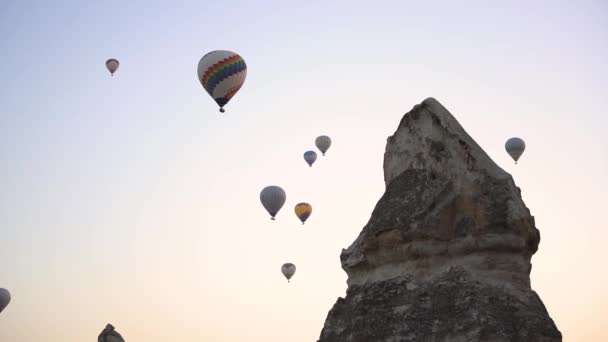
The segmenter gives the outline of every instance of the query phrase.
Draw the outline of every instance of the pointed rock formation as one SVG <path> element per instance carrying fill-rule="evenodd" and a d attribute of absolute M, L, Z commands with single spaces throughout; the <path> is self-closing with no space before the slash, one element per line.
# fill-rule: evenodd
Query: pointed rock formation
<path fill-rule="evenodd" d="M 98 342 L 125 342 L 125 341 L 121 335 L 116 331 L 113 325 L 108 323 L 104 329 L 100 334 L 98 337 Z"/>
<path fill-rule="evenodd" d="M 538 296 L 530 287 L 531 256 L 537 251 L 540 236 L 529 210 L 524 204 L 511 176 L 499 167 L 465 131 L 451 114 L 436 99 L 430 98 L 417 105 L 403 117 L 395 134 L 388 139 L 384 161 L 385 193 L 376 205 L 369 221 L 353 244 L 341 254 L 342 267 L 348 275 L 347 298 L 340 298 L 328 314 L 319 342 L 432 341 L 543 341 L 548 342 L 561 341 L 561 335 Z"/>

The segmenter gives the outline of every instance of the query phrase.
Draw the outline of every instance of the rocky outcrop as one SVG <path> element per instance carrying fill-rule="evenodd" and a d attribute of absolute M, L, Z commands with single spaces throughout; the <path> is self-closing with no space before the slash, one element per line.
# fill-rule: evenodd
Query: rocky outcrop
<path fill-rule="evenodd" d="M 341 254 L 342 267 L 348 275 L 348 288 L 346 298 L 340 298 L 329 313 L 319 341 L 561 341 L 561 335 L 537 295 L 530 287 L 531 257 L 537 250 L 541 236 L 510 175 L 497 166 L 442 105 L 434 99 L 428 98 L 404 116 L 395 134 L 388 139 L 384 162 L 385 193 L 376 206 L 369 221 L 353 244 Z"/>
<path fill-rule="evenodd" d="M 121 335 L 117 332 L 112 324 L 107 324 L 103 331 L 102 331 L 98 337 L 98 342 L 125 342 L 125 341 Z"/>

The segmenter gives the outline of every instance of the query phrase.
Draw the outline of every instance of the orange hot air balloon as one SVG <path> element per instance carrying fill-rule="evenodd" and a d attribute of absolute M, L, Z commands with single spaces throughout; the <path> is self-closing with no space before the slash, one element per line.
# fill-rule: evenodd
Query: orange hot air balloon
<path fill-rule="evenodd" d="M 312 212 L 312 207 L 310 204 L 302 202 L 297 204 L 294 209 L 296 215 L 301 221 L 303 225 L 307 219 L 308 219 Z"/>

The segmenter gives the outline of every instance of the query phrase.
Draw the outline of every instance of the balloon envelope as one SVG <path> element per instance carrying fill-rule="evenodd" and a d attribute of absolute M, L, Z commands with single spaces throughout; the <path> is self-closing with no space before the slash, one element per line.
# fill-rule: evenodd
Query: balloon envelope
<path fill-rule="evenodd" d="M 312 208 L 310 204 L 303 202 L 297 204 L 294 209 L 295 213 L 301 221 L 303 225 L 307 219 L 308 219 L 312 212 Z"/>
<path fill-rule="evenodd" d="M 243 58 L 234 52 L 223 50 L 217 50 L 204 55 L 199 62 L 197 72 L 199 81 L 207 92 L 216 102 L 220 107 L 220 111 L 223 112 L 223 108 L 238 91 L 242 86 L 245 80 L 247 72 L 247 67 Z"/>
<path fill-rule="evenodd" d="M 282 265 L 281 270 L 282 273 L 287 279 L 289 281 L 296 271 L 296 267 L 294 264 L 290 263 L 286 263 Z"/>
<path fill-rule="evenodd" d="M 284 204 L 286 200 L 286 193 L 281 187 L 277 186 L 268 186 L 263 189 L 260 194 L 260 200 L 262 204 L 271 216 L 271 219 L 275 219 L 276 214 L 277 214 Z"/>
<path fill-rule="evenodd" d="M 505 148 L 509 155 L 514 159 L 516 163 L 523 153 L 525 149 L 525 143 L 522 139 L 515 137 L 508 139 L 506 143 L 505 144 Z"/>
<path fill-rule="evenodd" d="M 106 68 L 110 71 L 112 76 L 116 72 L 119 67 L 119 61 L 115 59 L 108 59 L 106 62 Z"/>
<path fill-rule="evenodd" d="M 304 159 L 308 164 L 311 167 L 314 162 L 316 161 L 317 157 L 317 156 L 316 152 L 312 151 L 306 151 L 304 154 Z"/>
<path fill-rule="evenodd" d="M 10 292 L 7 290 L 3 288 L 0 288 L 0 312 L 1 312 L 7 307 L 10 302 L 11 298 Z"/>
<path fill-rule="evenodd" d="M 330 147 L 331 145 L 331 138 L 327 136 L 323 135 L 325 136 L 320 136 L 316 138 L 315 143 L 317 147 L 322 153 L 324 156 L 326 152 Z"/>

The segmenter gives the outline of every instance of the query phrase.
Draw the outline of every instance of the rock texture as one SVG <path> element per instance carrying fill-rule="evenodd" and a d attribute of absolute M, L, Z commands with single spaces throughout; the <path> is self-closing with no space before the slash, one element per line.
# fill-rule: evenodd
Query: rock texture
<path fill-rule="evenodd" d="M 451 341 L 561 341 L 561 335 L 538 296 L 530 287 L 531 258 L 538 248 L 540 236 L 532 217 L 510 175 L 497 166 L 442 105 L 434 99 L 428 98 L 404 116 L 395 134 L 388 139 L 384 162 L 385 193 L 376 206 L 369 221 L 353 244 L 341 254 L 342 267 L 348 274 L 347 298 L 340 298 L 329 312 L 319 342 L 350 341 Z"/>
<path fill-rule="evenodd" d="M 112 324 L 107 324 L 103 331 L 102 331 L 98 337 L 98 342 L 125 342 L 125 341 L 121 335 L 117 332 Z"/>

